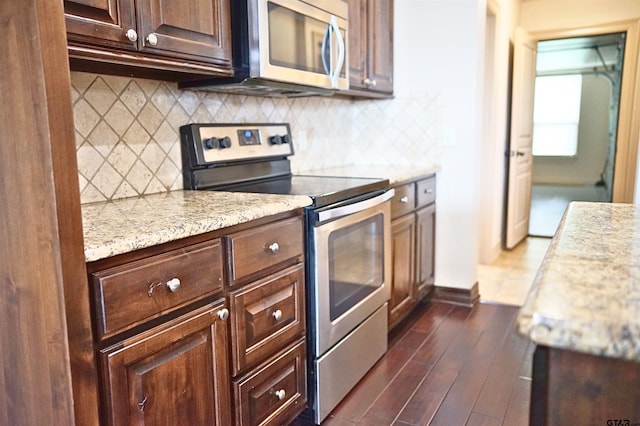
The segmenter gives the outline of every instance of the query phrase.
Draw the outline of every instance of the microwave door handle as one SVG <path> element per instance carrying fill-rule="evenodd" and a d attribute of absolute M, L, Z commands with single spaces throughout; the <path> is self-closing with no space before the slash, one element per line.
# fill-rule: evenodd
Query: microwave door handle
<path fill-rule="evenodd" d="M 327 62 L 326 54 L 330 44 L 329 40 L 330 40 L 331 27 L 332 26 L 328 25 L 323 39 L 320 53 L 321 55 L 322 62 L 325 72 L 329 76 L 331 76 L 331 72 L 329 66 Z"/>
<path fill-rule="evenodd" d="M 335 33 L 338 44 L 338 57 L 336 61 L 335 66 L 332 71 L 330 75 L 331 82 L 333 88 L 337 88 L 339 75 L 345 60 L 345 43 L 344 39 L 341 34 L 337 21 L 336 17 L 332 15 L 330 19 L 330 26 L 333 30 L 333 33 Z M 332 60 L 333 58 L 333 51 L 332 53 Z"/>
<path fill-rule="evenodd" d="M 319 225 L 329 220 L 335 219 L 360 212 L 371 208 L 390 200 L 395 194 L 395 189 L 391 189 L 375 197 L 352 204 L 319 212 L 316 215 L 316 225 Z"/>

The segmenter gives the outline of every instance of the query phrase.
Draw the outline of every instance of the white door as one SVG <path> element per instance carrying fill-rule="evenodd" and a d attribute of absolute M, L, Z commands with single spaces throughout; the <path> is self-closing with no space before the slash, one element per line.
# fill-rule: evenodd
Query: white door
<path fill-rule="evenodd" d="M 510 141 L 507 211 L 506 242 L 506 248 L 513 248 L 528 235 L 531 194 L 532 160 L 533 108 L 537 41 L 521 28 L 517 28 L 516 33 L 514 51 Z"/>

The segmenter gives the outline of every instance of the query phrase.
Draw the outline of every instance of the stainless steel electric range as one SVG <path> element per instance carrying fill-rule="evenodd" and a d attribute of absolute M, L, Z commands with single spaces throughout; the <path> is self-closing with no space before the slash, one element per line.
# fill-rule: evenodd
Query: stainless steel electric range
<path fill-rule="evenodd" d="M 387 350 L 387 302 L 389 298 L 391 258 L 390 200 L 394 194 L 387 179 L 353 178 L 291 174 L 290 157 L 295 153 L 289 124 L 191 124 L 181 127 L 184 187 L 188 189 L 302 195 L 310 196 L 314 203 L 305 212 L 307 326 L 309 366 L 308 370 L 310 411 L 308 418 L 318 425 Z"/>

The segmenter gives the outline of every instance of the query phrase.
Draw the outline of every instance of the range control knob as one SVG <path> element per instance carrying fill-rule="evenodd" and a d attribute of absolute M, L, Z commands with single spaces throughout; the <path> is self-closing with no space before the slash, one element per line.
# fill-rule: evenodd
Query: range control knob
<path fill-rule="evenodd" d="M 282 143 L 285 144 L 290 144 L 291 142 L 291 138 L 289 134 L 286 134 L 282 136 Z"/>
<path fill-rule="evenodd" d="M 219 140 L 220 149 L 230 148 L 232 144 L 231 138 L 229 137 L 224 137 L 220 139 Z"/>
<path fill-rule="evenodd" d="M 219 143 L 219 139 L 215 137 L 210 137 L 212 138 L 207 138 L 203 140 L 203 146 L 207 149 L 215 149 L 219 148 L 220 144 Z"/>
<path fill-rule="evenodd" d="M 232 142 L 230 138 L 228 137 L 216 138 L 218 137 L 210 137 L 212 138 L 207 138 L 203 140 L 203 146 L 207 149 L 223 149 L 231 147 Z"/>
<path fill-rule="evenodd" d="M 282 136 L 278 135 L 274 135 L 276 136 L 271 136 L 269 137 L 269 141 L 271 145 L 278 145 L 283 143 Z"/>

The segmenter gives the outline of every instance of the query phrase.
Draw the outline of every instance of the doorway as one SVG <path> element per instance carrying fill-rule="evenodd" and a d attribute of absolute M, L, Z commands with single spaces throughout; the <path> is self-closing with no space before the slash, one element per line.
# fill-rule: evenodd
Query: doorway
<path fill-rule="evenodd" d="M 568 204 L 573 201 L 611 202 L 612 197 L 621 84 L 626 32 L 593 36 L 543 40 L 537 42 L 536 80 L 534 98 L 532 155 L 533 160 L 529 230 L 529 235 L 547 237 L 552 237 Z"/>

